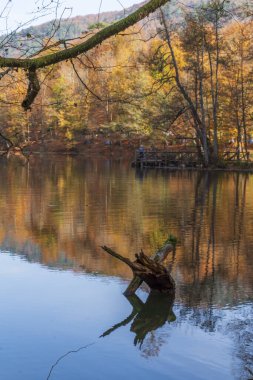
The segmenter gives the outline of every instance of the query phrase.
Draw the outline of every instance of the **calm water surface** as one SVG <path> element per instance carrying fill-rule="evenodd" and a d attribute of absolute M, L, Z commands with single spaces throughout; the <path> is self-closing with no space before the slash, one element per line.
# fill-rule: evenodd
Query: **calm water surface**
<path fill-rule="evenodd" d="M 0 183 L 0 378 L 6 380 L 76 380 L 133 379 L 144 380 L 253 379 L 253 175 L 233 173 L 172 173 L 159 171 L 135 172 L 127 163 L 102 160 L 92 161 L 68 158 L 48 159 L 32 161 L 27 167 L 14 162 L 1 162 Z M 122 294 L 132 276 L 127 267 L 104 253 L 100 248 L 103 243 L 131 258 L 141 249 L 150 254 L 160 246 L 171 232 L 180 239 L 175 253 L 167 260 L 177 285 L 175 300 L 149 296 L 146 288 L 139 290 L 137 296 L 127 299 Z"/>

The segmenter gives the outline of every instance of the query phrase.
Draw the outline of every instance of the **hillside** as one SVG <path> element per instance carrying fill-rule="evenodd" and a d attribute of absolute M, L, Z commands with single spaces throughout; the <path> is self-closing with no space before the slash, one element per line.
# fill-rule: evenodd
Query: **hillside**
<path fill-rule="evenodd" d="M 144 2 L 137 4 L 123 10 L 118 11 L 102 12 L 98 19 L 98 14 L 81 15 L 66 19 L 59 20 L 55 20 L 27 28 L 16 34 L 1 37 L 5 42 L 2 48 L 0 47 L 0 56 L 21 56 L 30 55 L 41 49 L 42 45 L 42 41 L 53 36 L 54 40 L 63 40 L 76 38 L 85 34 L 90 29 L 92 25 L 99 23 L 109 24 L 121 19 L 130 14 L 140 7 L 145 1 Z M 165 6 L 165 14 L 168 15 L 177 21 L 180 20 L 183 15 L 182 9 L 191 9 L 204 1 L 200 0 L 184 0 L 183 3 L 176 0 L 171 0 L 169 4 Z M 151 21 L 144 29 L 149 33 L 153 30 L 154 25 Z M 237 5 L 242 1 L 237 1 Z"/>
<path fill-rule="evenodd" d="M 102 12 L 100 15 L 96 14 L 81 15 L 70 18 L 58 20 L 53 20 L 42 24 L 29 27 L 22 30 L 18 33 L 11 34 L 8 36 L 2 36 L 3 46 L 0 45 L 0 55 L 9 57 L 18 56 L 28 56 L 35 53 L 41 49 L 44 40 L 53 36 L 54 40 L 60 40 L 73 39 L 81 36 L 87 33 L 87 31 L 98 23 L 105 24 L 109 24 L 121 19 L 132 13 L 145 3 L 145 0 L 141 3 L 135 4 L 133 6 L 117 11 Z M 171 13 L 175 19 L 180 18 L 182 3 L 179 4 L 177 0 L 172 0 L 169 5 L 165 6 L 165 14 Z M 191 7 L 198 4 L 200 0 L 185 0 L 183 5 Z M 145 26 L 145 30 L 149 33 L 153 32 L 154 24 L 151 22 Z"/>
<path fill-rule="evenodd" d="M 98 14 L 92 14 L 76 16 L 71 18 L 50 21 L 42 24 L 29 27 L 22 30 L 18 33 L 10 33 L 10 35 L 4 35 L 0 38 L 0 42 L 4 40 L 4 43 L 0 44 L 0 55 L 8 57 L 23 56 L 34 54 L 41 49 L 44 40 L 53 36 L 54 40 L 63 40 L 76 38 L 85 34 L 91 26 L 100 23 L 109 24 L 123 18 L 138 9 L 144 2 L 134 5 L 128 8 L 117 11 L 101 12 L 98 19 Z"/>
<path fill-rule="evenodd" d="M 130 14 L 140 7 L 145 1 L 143 2 L 119 11 L 102 12 L 99 16 L 96 14 L 81 15 L 66 19 L 49 21 L 42 24 L 23 29 L 22 31 L 16 34 L 11 34 L 8 36 L 2 36 L 2 38 L 5 42 L 2 48 L 0 44 L 0 55 L 5 56 L 10 56 L 18 54 L 15 47 L 25 55 L 35 52 L 41 45 L 40 41 L 53 35 L 55 39 L 70 39 L 78 37 L 86 33 L 90 26 L 98 22 L 108 24 L 117 21 Z M 169 4 L 165 8 L 165 14 L 171 13 L 169 14 L 178 21 L 182 15 L 181 8 L 190 9 L 204 2 L 201 0 L 184 0 L 184 2 L 180 2 L 176 0 L 171 0 Z M 235 2 L 231 1 L 230 4 L 234 3 L 235 8 L 244 1 L 242 0 L 238 0 Z M 29 50 L 29 52 L 26 51 L 27 47 L 32 47 L 33 51 Z"/>
<path fill-rule="evenodd" d="M 67 38 L 65 39 L 78 37 L 82 34 L 85 33 L 92 24 L 96 24 L 98 21 L 98 14 L 89 14 L 87 15 L 83 15 L 77 16 L 67 19 L 61 20 L 60 26 L 55 34 L 55 38 L 60 39 Z M 127 15 L 133 12 L 140 7 L 144 3 L 140 3 L 132 6 L 124 10 L 118 11 L 103 12 L 99 16 L 99 22 L 104 23 L 111 23 L 121 19 Z M 38 38 L 45 38 L 49 36 L 51 31 L 54 27 L 55 21 L 52 21 L 41 24 L 42 25 L 33 26 L 23 30 L 19 35 L 25 36 L 28 34 Z"/>

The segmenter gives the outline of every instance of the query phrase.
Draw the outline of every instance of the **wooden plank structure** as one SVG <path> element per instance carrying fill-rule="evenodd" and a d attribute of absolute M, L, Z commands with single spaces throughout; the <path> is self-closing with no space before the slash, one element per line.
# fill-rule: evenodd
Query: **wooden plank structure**
<path fill-rule="evenodd" d="M 230 162 L 238 161 L 242 162 L 246 162 L 250 161 L 250 153 L 248 152 L 239 152 L 236 150 L 232 150 L 234 151 L 224 151 L 221 158 L 225 161 Z"/>
<path fill-rule="evenodd" d="M 132 164 L 132 166 L 139 168 L 166 168 L 189 167 L 198 167 L 202 166 L 202 162 L 197 151 L 195 150 L 162 151 L 152 150 L 147 150 L 142 153 L 138 149 L 135 153 L 135 158 Z M 231 150 L 229 151 L 225 151 L 221 153 L 220 158 L 222 161 L 229 162 L 234 162 L 238 161 L 243 162 L 249 162 L 250 160 L 249 153 L 243 152 L 239 152 L 236 150 Z"/>
<path fill-rule="evenodd" d="M 135 153 L 135 159 L 132 166 L 141 168 L 148 167 L 178 167 L 183 165 L 189 167 L 195 167 L 202 164 L 197 151 L 164 151 L 148 150 L 142 153 L 137 150 Z"/>

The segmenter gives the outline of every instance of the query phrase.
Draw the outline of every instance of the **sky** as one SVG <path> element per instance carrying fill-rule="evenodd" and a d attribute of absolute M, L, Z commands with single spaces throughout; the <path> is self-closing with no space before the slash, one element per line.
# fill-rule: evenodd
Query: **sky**
<path fill-rule="evenodd" d="M 6 27 L 6 18 L 1 17 L 2 10 L 4 9 L 6 4 L 8 4 L 3 14 L 8 17 L 8 23 L 7 25 L 8 29 L 12 29 L 34 18 L 32 12 L 41 7 L 43 3 L 51 3 L 51 0 L 0 0 L 0 28 L 2 32 Z M 123 9 L 122 6 L 126 8 L 134 4 L 142 2 L 144 0 L 73 0 L 61 0 L 61 6 L 58 12 L 59 16 L 65 8 L 69 8 L 64 12 L 64 17 L 80 15 L 86 15 L 92 13 L 98 13 L 101 3 L 101 12 L 106 11 L 118 10 Z M 53 8 L 51 12 L 47 12 L 44 16 L 33 21 L 30 25 L 40 24 L 55 18 Z"/>

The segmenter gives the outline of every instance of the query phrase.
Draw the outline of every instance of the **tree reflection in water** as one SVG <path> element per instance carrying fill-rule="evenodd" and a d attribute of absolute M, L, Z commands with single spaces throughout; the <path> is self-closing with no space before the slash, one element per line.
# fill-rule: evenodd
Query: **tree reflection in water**
<path fill-rule="evenodd" d="M 246 379 L 253 380 L 253 318 L 252 320 L 253 312 L 253 307 L 249 305 L 243 316 L 239 316 L 238 318 L 234 318 L 231 322 L 229 322 L 226 328 L 226 332 L 231 336 L 235 343 L 235 347 L 234 352 L 237 360 L 234 364 L 234 373 L 238 374 L 238 378 L 242 379 Z"/>

